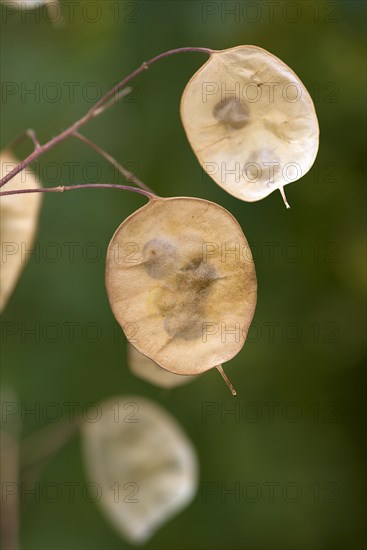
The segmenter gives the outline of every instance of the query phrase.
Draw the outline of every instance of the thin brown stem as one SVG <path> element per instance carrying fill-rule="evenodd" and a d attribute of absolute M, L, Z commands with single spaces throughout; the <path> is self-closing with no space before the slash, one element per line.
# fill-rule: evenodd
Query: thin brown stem
<path fill-rule="evenodd" d="M 236 390 L 235 389 L 228 378 L 223 369 L 221 365 L 220 365 L 215 368 L 219 371 L 219 372 L 229 388 L 233 396 L 236 396 L 237 394 Z"/>
<path fill-rule="evenodd" d="M 153 194 L 155 193 L 151 189 L 132 173 L 126 169 L 115 159 L 112 156 L 86 137 L 78 132 L 76 132 L 72 135 L 74 136 L 97 152 L 110 163 L 129 181 L 133 182 L 139 187 Z"/>
<path fill-rule="evenodd" d="M 197 47 L 184 47 L 167 51 L 157 55 L 146 62 L 143 62 L 141 66 L 131 73 L 117 84 L 98 101 L 88 112 L 86 116 L 90 115 L 93 111 L 97 109 L 113 96 L 123 87 L 141 73 L 149 68 L 153 64 L 158 61 L 164 58 L 180 53 L 195 52 L 199 52 L 204 53 L 211 54 L 215 51 L 207 48 Z"/>
<path fill-rule="evenodd" d="M 279 190 L 282 197 L 284 203 L 287 209 L 290 209 L 290 206 L 287 200 L 286 195 L 284 189 L 284 187 L 280 187 Z"/>
<path fill-rule="evenodd" d="M 162 59 L 175 54 L 189 52 L 198 52 L 212 54 L 213 50 L 207 48 L 195 47 L 184 47 L 164 52 L 156 56 L 145 62 L 122 80 L 110 90 L 88 110 L 86 114 L 65 130 L 46 143 L 40 146 L 21 162 L 11 171 L 0 180 L 0 188 L 9 181 L 17 174 L 42 155 L 64 140 L 72 135 L 76 132 L 91 119 L 95 116 L 96 112 L 101 111 L 100 109 L 126 85 L 156 62 Z"/>
<path fill-rule="evenodd" d="M 33 129 L 29 129 L 26 131 L 26 135 L 31 139 L 36 150 L 40 147 L 40 144 L 36 135 L 35 131 Z"/>
<path fill-rule="evenodd" d="M 21 134 L 17 136 L 8 144 L 7 149 L 13 149 L 15 148 L 27 138 L 27 137 L 31 139 L 35 149 L 39 148 L 40 144 L 33 129 L 27 129 L 26 131 Z"/>
<path fill-rule="evenodd" d="M 157 195 L 154 194 L 145 190 L 134 187 L 117 184 L 105 184 L 101 183 L 99 184 L 85 184 L 69 186 L 61 186 L 49 188 L 25 189 L 21 189 L 8 191 L 4 191 L 0 192 L 0 196 L 14 195 L 18 194 L 37 193 L 63 193 L 63 192 L 81 189 L 95 189 L 100 188 L 104 189 L 108 188 L 113 189 L 117 189 L 129 191 L 144 195 L 150 199 L 157 198 Z"/>
<path fill-rule="evenodd" d="M 131 87 L 127 87 L 119 92 L 112 98 L 100 107 L 95 109 L 94 108 L 93 117 L 98 116 L 110 107 L 118 102 L 132 92 L 133 88 Z"/>

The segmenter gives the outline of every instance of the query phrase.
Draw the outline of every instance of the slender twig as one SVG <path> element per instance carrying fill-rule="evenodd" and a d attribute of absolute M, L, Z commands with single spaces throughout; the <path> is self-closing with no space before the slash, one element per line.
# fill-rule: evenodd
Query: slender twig
<path fill-rule="evenodd" d="M 121 99 L 125 97 L 132 92 L 133 88 L 131 87 L 127 87 L 119 92 L 111 99 L 105 103 L 105 104 L 98 108 L 94 109 L 93 116 L 94 117 L 99 115 L 116 103 L 117 103 L 122 100 Z"/>
<path fill-rule="evenodd" d="M 14 195 L 18 194 L 37 193 L 62 193 L 68 191 L 82 189 L 88 189 L 107 188 L 124 190 L 133 192 L 144 195 L 150 199 L 157 198 L 157 195 L 142 189 L 134 187 L 117 184 L 107 184 L 102 183 L 98 184 L 85 184 L 69 186 L 61 186 L 49 188 L 21 189 L 8 191 L 4 191 L 0 192 L 0 196 Z"/>
<path fill-rule="evenodd" d="M 39 148 L 40 144 L 33 129 L 27 129 L 26 131 L 17 136 L 8 144 L 7 149 L 13 149 L 19 145 L 27 137 L 31 139 L 35 149 Z"/>
<path fill-rule="evenodd" d="M 290 206 L 288 202 L 285 194 L 284 187 L 280 187 L 279 190 L 281 194 L 283 201 L 287 209 L 290 209 Z"/>
<path fill-rule="evenodd" d="M 236 390 L 235 389 L 228 378 L 223 369 L 221 365 L 220 365 L 215 368 L 219 371 L 219 372 L 229 388 L 233 396 L 236 396 L 237 394 Z"/>
<path fill-rule="evenodd" d="M 28 129 L 26 132 L 27 136 L 31 139 L 36 150 L 40 147 L 40 144 L 36 136 L 36 134 L 34 130 L 32 129 Z"/>
<path fill-rule="evenodd" d="M 86 116 L 90 115 L 90 113 L 96 110 L 102 105 L 109 99 L 115 95 L 119 90 L 141 73 L 149 68 L 153 64 L 158 61 L 169 56 L 174 55 L 180 53 L 195 52 L 199 52 L 203 53 L 212 54 L 214 50 L 208 48 L 196 47 L 184 47 L 167 51 L 157 55 L 146 62 L 143 62 L 141 66 L 131 73 L 117 84 L 98 101 L 88 112 Z"/>
<path fill-rule="evenodd" d="M 74 136 L 97 152 L 110 163 L 129 181 L 133 182 L 139 187 L 153 194 L 155 193 L 151 189 L 132 173 L 126 169 L 115 159 L 112 156 L 86 137 L 78 132 L 76 132 L 72 135 Z"/>
<path fill-rule="evenodd" d="M 43 154 L 51 149 L 65 139 L 72 135 L 76 132 L 91 119 L 95 116 L 95 113 L 123 88 L 137 76 L 143 72 L 156 62 L 162 59 L 175 54 L 189 52 L 199 52 L 212 54 L 213 50 L 207 48 L 195 47 L 184 47 L 164 52 L 150 59 L 124 78 L 91 107 L 84 116 L 74 123 L 68 128 L 47 142 L 39 147 L 21 162 L 11 171 L 0 180 L 0 188 L 9 181 L 17 174 Z"/>

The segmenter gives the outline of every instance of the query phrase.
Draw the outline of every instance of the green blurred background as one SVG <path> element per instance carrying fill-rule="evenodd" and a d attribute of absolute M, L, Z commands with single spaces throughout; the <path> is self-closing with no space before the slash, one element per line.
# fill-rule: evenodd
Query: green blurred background
<path fill-rule="evenodd" d="M 135 80 L 132 95 L 87 125 L 83 132 L 163 196 L 188 195 L 214 200 L 235 214 L 252 246 L 256 262 L 259 290 L 254 325 L 245 347 L 226 369 L 239 394 L 235 401 L 216 372 L 210 372 L 186 386 L 169 391 L 158 389 L 132 376 L 126 364 L 126 340 L 119 334 L 104 288 L 104 254 L 113 233 L 122 220 L 145 202 L 141 196 L 117 191 L 86 191 L 44 197 L 38 236 L 39 257 L 33 255 L 3 315 L 2 352 L 2 384 L 12 388 L 24 408 L 39 405 L 40 419 L 26 414 L 22 426 L 25 438 L 47 422 L 47 404 L 77 402 L 79 412 L 86 404 L 119 394 L 139 394 L 159 402 L 180 421 L 198 451 L 201 471 L 199 492 L 193 504 L 171 521 L 145 545 L 149 549 L 351 550 L 365 548 L 364 392 L 363 387 L 364 332 L 364 180 L 365 155 L 363 125 L 365 106 L 363 71 L 363 2 L 202 2 L 198 1 L 74 2 L 74 16 L 69 3 L 61 0 L 66 21 L 64 27 L 50 24 L 45 9 L 22 16 L 1 8 L 2 23 L 1 52 L 2 106 L 1 148 L 26 128 L 34 128 L 43 143 L 84 114 L 96 92 L 105 91 L 148 58 L 169 49 L 184 46 L 203 46 L 220 49 L 242 44 L 257 44 L 281 58 L 298 74 L 313 96 L 321 130 L 320 150 L 315 166 L 301 181 L 286 188 L 291 210 L 286 212 L 278 192 L 257 203 L 243 203 L 229 195 L 205 177 L 187 141 L 179 117 L 179 101 L 186 82 L 207 58 L 204 54 L 190 53 L 165 59 Z M 130 548 L 107 523 L 96 505 L 84 501 L 78 490 L 73 504 L 65 496 L 55 503 L 28 498 L 21 511 L 21 540 L 23 549 L 42 550 Z M 42 157 L 36 167 L 44 185 L 116 180 L 113 169 L 82 143 L 70 139 Z M 86 482 L 78 438 L 61 449 L 42 470 L 40 483 Z M 239 500 L 224 491 L 236 485 L 243 491 Z M 23 331 L 39 325 L 40 341 Z M 75 341 L 68 339 L 67 324 L 75 323 Z M 28 153 L 31 146 L 24 144 L 17 148 L 18 157 Z M 66 243 L 76 243 L 73 261 Z M 217 413 L 204 415 L 210 402 Z M 225 413 L 236 405 L 238 417 Z M 208 482 L 217 493 L 207 496 Z M 269 484 L 274 485 L 274 498 L 269 498 Z M 70 163 L 76 164 L 71 178 Z M 17 334 L 7 334 L 11 326 Z"/>

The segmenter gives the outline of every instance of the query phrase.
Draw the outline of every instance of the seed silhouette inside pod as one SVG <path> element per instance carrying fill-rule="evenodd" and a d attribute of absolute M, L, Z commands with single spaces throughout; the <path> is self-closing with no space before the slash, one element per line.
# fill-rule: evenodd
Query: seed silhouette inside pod
<path fill-rule="evenodd" d="M 181 103 L 181 117 L 189 141 L 201 165 L 214 180 L 229 193 L 245 201 L 256 201 L 265 197 L 278 188 L 287 206 L 283 188 L 288 184 L 301 178 L 311 167 L 317 154 L 319 130 L 317 118 L 312 100 L 304 85 L 291 69 L 278 58 L 261 48 L 254 46 L 240 46 L 230 49 L 213 52 L 206 64 L 199 69 L 186 86 Z"/>
<path fill-rule="evenodd" d="M 154 199 L 123 222 L 113 236 L 107 253 L 106 276 L 107 291 L 114 315 L 135 348 L 163 368 L 177 374 L 198 375 L 229 360 L 243 347 L 256 304 L 256 274 L 250 248 L 240 226 L 230 213 L 216 204 L 202 199 L 183 198 Z"/>

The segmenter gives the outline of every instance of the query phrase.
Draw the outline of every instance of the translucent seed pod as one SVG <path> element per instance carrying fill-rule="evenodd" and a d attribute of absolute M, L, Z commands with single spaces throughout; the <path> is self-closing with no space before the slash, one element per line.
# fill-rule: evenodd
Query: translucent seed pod
<path fill-rule="evenodd" d="M 33 244 L 37 228 L 39 213 L 42 197 L 42 193 L 30 193 L 5 196 L 0 198 L 1 258 L 0 283 L 0 311 L 2 311 L 14 289 L 29 256 L 25 251 L 30 250 Z M 35 174 L 28 170 L 19 173 L 2 188 L 3 192 L 19 189 L 38 189 L 40 185 Z M 18 163 L 11 153 L 3 150 L 0 154 L 0 179 L 10 172 Z"/>
<path fill-rule="evenodd" d="M 134 543 L 144 543 L 164 524 L 188 505 L 197 491 L 198 479 L 198 462 L 195 450 L 191 442 L 175 419 L 157 404 L 139 396 L 117 396 L 101 403 L 99 407 L 100 415 L 97 421 L 90 422 L 85 420 L 82 426 L 84 459 L 89 480 L 99 488 L 100 493 L 97 502 L 108 519 L 123 537 Z"/>
<path fill-rule="evenodd" d="M 284 186 L 299 179 L 306 174 L 313 164 L 318 151 L 319 131 L 317 118 L 312 100 L 304 85 L 291 69 L 278 58 L 261 48 L 245 45 L 212 53 L 209 60 L 199 69 L 186 86 L 181 101 L 181 118 L 190 144 L 204 170 L 225 190 L 239 199 L 250 202 L 263 199 L 276 189 L 280 190 L 287 207 L 284 191 Z"/>
<path fill-rule="evenodd" d="M 180 197 L 165 199 L 154 199 L 124 221 L 116 231 L 109 245 L 106 262 L 106 287 L 112 310 L 127 337 L 136 349 L 163 368 L 175 374 L 188 375 L 198 375 L 229 360 L 238 353 L 244 344 L 255 309 L 257 292 L 256 275 L 250 248 L 239 224 L 228 211 L 216 204 L 202 199 Z"/>

